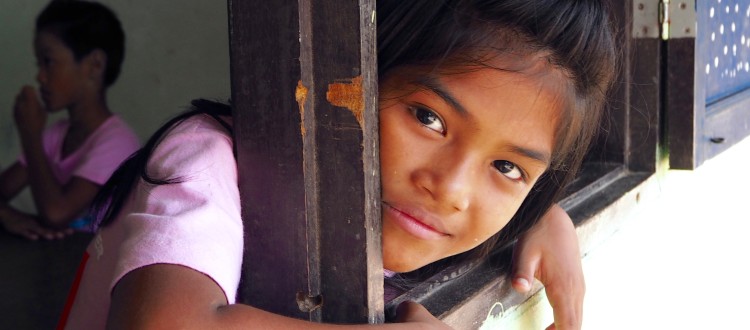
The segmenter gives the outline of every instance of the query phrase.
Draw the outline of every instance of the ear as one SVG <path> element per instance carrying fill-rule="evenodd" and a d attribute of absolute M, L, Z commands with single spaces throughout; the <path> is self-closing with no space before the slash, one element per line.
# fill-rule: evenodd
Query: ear
<path fill-rule="evenodd" d="M 100 82 L 103 82 L 106 69 L 107 65 L 107 55 L 103 50 L 99 49 L 95 49 L 88 54 L 84 57 L 83 61 L 86 67 L 89 78 L 94 79 Z"/>

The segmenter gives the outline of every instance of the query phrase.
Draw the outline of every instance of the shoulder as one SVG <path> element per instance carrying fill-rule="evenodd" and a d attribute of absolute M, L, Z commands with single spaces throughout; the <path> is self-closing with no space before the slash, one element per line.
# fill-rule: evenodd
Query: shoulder
<path fill-rule="evenodd" d="M 102 139 L 111 139 L 118 140 L 122 143 L 139 145 L 139 144 L 137 135 L 131 127 L 118 115 L 113 115 L 102 124 L 98 130 L 97 135 Z"/>
<path fill-rule="evenodd" d="M 84 147 L 82 147 L 87 155 L 85 159 L 97 159 L 106 163 L 111 162 L 116 165 L 140 148 L 140 142 L 138 137 L 128 124 L 117 115 L 113 115 L 100 125 L 92 135 L 88 138 Z"/>
<path fill-rule="evenodd" d="M 166 134 L 165 138 L 172 136 L 179 136 L 184 134 L 193 135 L 201 135 L 222 137 L 231 141 L 231 137 L 226 129 L 214 118 L 206 114 L 199 114 L 192 116 L 177 124 Z M 227 122 L 231 125 L 231 119 Z"/>
<path fill-rule="evenodd" d="M 180 147 L 188 150 L 193 149 L 208 151 L 218 148 L 233 148 L 233 141 L 227 130 L 213 118 L 208 115 L 203 114 L 199 114 L 188 118 L 172 127 L 164 136 L 159 143 L 157 149 L 167 146 Z"/>
<path fill-rule="evenodd" d="M 176 125 L 167 132 L 155 148 L 148 162 L 148 174 L 160 177 L 166 177 L 187 175 L 192 176 L 199 173 L 208 171 L 236 169 L 236 163 L 234 157 L 232 138 L 223 126 L 210 116 L 201 114 L 190 117 Z"/>

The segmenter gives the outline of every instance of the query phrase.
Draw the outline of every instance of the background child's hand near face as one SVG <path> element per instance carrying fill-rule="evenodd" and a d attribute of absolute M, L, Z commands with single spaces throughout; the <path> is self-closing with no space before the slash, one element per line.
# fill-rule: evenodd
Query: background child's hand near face
<path fill-rule="evenodd" d="M 19 134 L 23 140 L 30 138 L 36 138 L 40 139 L 46 123 L 47 115 L 45 109 L 40 102 L 33 87 L 29 86 L 24 86 L 16 97 L 14 108 L 14 116 Z"/>
<path fill-rule="evenodd" d="M 514 253 L 512 285 L 516 290 L 523 293 L 528 291 L 534 278 L 540 280 L 544 285 L 548 299 L 553 308 L 555 323 L 547 329 L 581 329 L 583 304 L 585 288 L 577 237 L 573 223 L 565 211 L 556 204 L 541 218 L 539 223 L 523 236 L 519 240 Z"/>

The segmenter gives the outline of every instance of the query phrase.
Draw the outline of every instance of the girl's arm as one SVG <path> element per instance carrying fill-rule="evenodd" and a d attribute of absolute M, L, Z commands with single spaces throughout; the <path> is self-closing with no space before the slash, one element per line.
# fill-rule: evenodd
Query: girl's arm
<path fill-rule="evenodd" d="M 550 208 L 537 225 L 521 237 L 514 252 L 514 267 L 512 284 L 517 291 L 522 292 L 528 291 L 534 278 L 539 279 L 545 287 L 547 297 L 553 308 L 555 324 L 549 328 L 561 330 L 570 329 L 580 329 L 582 324 L 582 314 L 585 285 L 577 236 L 573 222 L 562 208 L 555 204 Z"/>
<path fill-rule="evenodd" d="M 0 223 L 8 232 L 25 237 L 31 240 L 36 240 L 42 237 L 48 239 L 60 238 L 65 236 L 65 232 L 59 232 L 42 227 L 33 216 L 22 212 L 10 206 L 8 202 L 20 192 L 27 183 L 27 173 L 25 168 L 20 163 L 16 162 L 0 174 Z"/>
<path fill-rule="evenodd" d="M 14 114 L 27 164 L 27 180 L 41 221 L 46 225 L 53 227 L 64 227 L 77 216 L 81 214 L 93 199 L 101 186 L 82 178 L 74 177 L 65 185 L 61 185 L 55 178 L 43 148 L 42 136 L 46 120 L 46 113 L 36 96 L 33 88 L 27 86 L 22 89 L 17 98 L 14 110 Z"/>
<path fill-rule="evenodd" d="M 197 271 L 183 266 L 168 264 L 156 264 L 137 269 L 124 276 L 114 288 L 107 323 L 107 329 L 174 329 L 232 329 L 236 328 L 253 329 L 292 329 L 367 328 L 374 327 L 388 329 L 450 329 L 431 315 L 420 305 L 413 303 L 400 306 L 399 312 L 403 314 L 402 323 L 387 324 L 375 326 L 363 325 L 336 325 L 315 323 L 282 316 L 261 310 L 247 305 L 237 304 L 228 305 L 224 293 L 212 279 Z"/>

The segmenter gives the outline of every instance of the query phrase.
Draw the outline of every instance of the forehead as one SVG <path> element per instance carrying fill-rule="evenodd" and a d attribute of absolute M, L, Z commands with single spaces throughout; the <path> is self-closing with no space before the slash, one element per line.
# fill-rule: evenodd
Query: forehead
<path fill-rule="evenodd" d="M 53 33 L 42 30 L 35 34 L 34 43 L 34 47 L 37 52 L 45 53 L 54 52 L 65 52 L 70 50 L 62 40 Z"/>
<path fill-rule="evenodd" d="M 489 131 L 501 138 L 511 139 L 513 135 L 519 139 L 530 142 L 535 141 L 539 148 L 546 149 L 551 153 L 560 117 L 564 110 L 564 103 L 559 86 L 553 82 L 555 77 L 544 75 L 533 75 L 521 72 L 513 72 L 487 68 L 470 73 L 437 77 L 434 81 L 442 84 L 467 111 L 472 113 L 477 126 L 483 126 Z"/>

